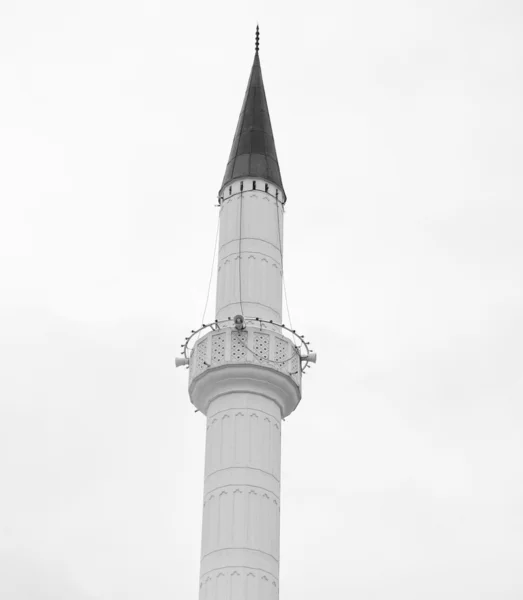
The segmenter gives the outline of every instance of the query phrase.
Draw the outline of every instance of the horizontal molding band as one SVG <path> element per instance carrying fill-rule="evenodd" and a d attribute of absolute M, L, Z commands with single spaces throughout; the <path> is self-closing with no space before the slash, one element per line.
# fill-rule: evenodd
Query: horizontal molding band
<path fill-rule="evenodd" d="M 207 479 L 216 473 L 230 470 L 235 469 L 246 469 L 261 472 L 275 479 L 279 485 L 280 480 L 271 473 L 259 468 L 246 466 L 240 466 L 242 467 L 235 466 L 230 467 L 226 467 L 222 469 L 218 469 L 206 475 L 204 481 L 207 481 Z"/>
<path fill-rule="evenodd" d="M 239 305 L 243 305 L 250 304 L 260 306 L 269 310 L 273 312 L 277 315 L 279 315 L 280 311 L 268 305 L 253 301 L 249 300 L 240 300 L 226 304 L 220 307 L 216 312 L 220 312 L 230 306 Z"/>
<path fill-rule="evenodd" d="M 200 574 L 200 579 L 212 572 L 217 571 L 221 571 L 225 569 L 243 569 L 260 571 L 269 575 L 275 579 L 279 581 L 279 575 L 277 576 L 269 571 L 257 567 L 253 567 L 245 565 L 244 566 L 238 565 L 231 565 L 233 566 L 226 565 L 228 566 L 214 568 Z"/>
<path fill-rule="evenodd" d="M 220 548 L 212 551 L 206 554 L 201 557 L 201 561 L 205 560 L 208 557 L 213 554 L 224 551 L 236 551 L 240 550 L 254 552 L 267 556 L 273 559 L 278 565 L 280 561 L 271 554 L 255 548 L 247 547 L 223 547 L 225 548 Z"/>
<path fill-rule="evenodd" d="M 274 398 L 266 394 L 260 392 L 247 389 L 239 389 L 222 392 L 217 394 L 209 401 L 209 405 L 214 401 L 221 397 L 230 395 L 235 394 L 250 394 L 265 398 L 273 402 L 277 403 Z M 216 369 L 220 369 L 224 370 L 228 367 L 234 367 L 244 365 L 259 367 L 263 369 L 271 369 L 276 372 L 282 373 L 271 367 L 265 367 L 262 365 L 258 365 L 255 363 L 226 363 L 212 368 Z M 206 372 L 204 371 L 202 374 Z"/>
<path fill-rule="evenodd" d="M 276 189 L 281 189 L 284 196 L 286 196 L 282 186 L 278 186 L 273 182 L 262 177 L 251 177 L 239 177 L 232 180 L 220 189 L 220 192 L 222 192 L 232 185 L 240 181 L 248 182 L 252 183 L 252 181 L 261 181 L 268 184 Z M 257 192 L 261 196 L 268 196 L 283 205 L 286 204 L 269 191 L 265 191 L 264 189 L 250 189 L 245 189 L 238 192 L 235 192 L 226 197 L 222 197 L 222 201 L 226 201 L 235 197 L 245 195 L 249 192 L 253 193 Z"/>
<path fill-rule="evenodd" d="M 269 255 L 262 252 L 255 251 L 249 250 L 243 250 L 240 252 L 235 252 L 231 253 L 219 258 L 219 262 L 220 262 L 232 256 L 236 256 L 239 254 L 258 254 L 266 257 L 275 262 L 279 262 L 281 266 L 281 261 L 280 259 L 276 259 Z"/>
<path fill-rule="evenodd" d="M 217 487 L 209 491 L 204 494 L 204 499 L 208 495 L 220 489 L 232 486 L 235 487 L 242 487 L 255 488 L 263 490 L 271 494 L 280 500 L 280 497 L 272 491 L 268 489 L 261 486 L 244 483 L 228 483 Z"/>
<path fill-rule="evenodd" d="M 234 242 L 238 242 L 248 240 L 254 240 L 262 242 L 267 244 L 271 246 L 277 250 L 280 254 L 281 257 L 282 253 L 282 249 L 268 241 L 264 239 L 260 238 L 252 237 L 243 237 L 241 238 L 236 238 L 229 240 L 223 244 L 219 247 L 219 252 L 227 245 Z"/>
<path fill-rule="evenodd" d="M 273 419 L 281 426 L 281 419 L 279 420 L 269 413 L 263 410 L 255 408 L 237 407 L 232 407 L 230 408 L 229 408 L 218 411 L 210 416 L 207 416 L 207 419 L 214 417 L 219 414 L 230 411 L 238 410 L 249 411 L 253 411 L 265 414 Z"/>

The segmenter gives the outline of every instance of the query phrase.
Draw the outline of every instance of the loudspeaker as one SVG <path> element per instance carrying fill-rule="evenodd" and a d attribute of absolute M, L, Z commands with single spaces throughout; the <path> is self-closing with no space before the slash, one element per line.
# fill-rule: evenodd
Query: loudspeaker
<path fill-rule="evenodd" d="M 315 353 L 309 353 L 308 355 L 300 357 L 302 361 L 307 361 L 312 363 L 316 363 L 317 361 L 317 354 Z"/>
<path fill-rule="evenodd" d="M 245 328 L 245 324 L 243 315 L 236 315 L 234 318 L 234 322 L 235 328 L 239 331 Z"/>
<path fill-rule="evenodd" d="M 175 358 L 175 366 L 177 367 L 184 366 L 189 364 L 189 359 L 184 357 L 180 358 L 176 357 L 178 358 Z"/>

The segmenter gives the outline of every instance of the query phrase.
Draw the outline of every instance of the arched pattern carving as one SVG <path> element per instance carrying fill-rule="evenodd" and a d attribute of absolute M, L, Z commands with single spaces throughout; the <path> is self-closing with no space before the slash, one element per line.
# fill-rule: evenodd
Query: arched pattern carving
<path fill-rule="evenodd" d="M 271 583 L 271 587 L 270 600 L 278 600 L 278 586 L 275 580 L 274 579 Z"/>
<path fill-rule="evenodd" d="M 278 600 L 278 581 L 277 577 L 263 570 L 244 567 L 231 567 L 215 570 L 202 576 L 200 586 L 200 600 Z"/>
<path fill-rule="evenodd" d="M 256 412 L 251 412 L 249 416 L 249 466 L 255 468 L 259 468 L 261 467 L 259 459 L 261 442 L 260 419 Z"/>
<path fill-rule="evenodd" d="M 218 470 L 234 467 L 249 467 L 259 469 L 271 475 L 279 481 L 279 467 L 281 443 L 279 420 L 260 411 L 241 409 L 230 409 L 208 418 L 207 424 L 205 468 L 207 477 Z"/>
<path fill-rule="evenodd" d="M 258 581 L 255 573 L 251 571 L 247 573 L 247 591 L 245 600 L 252 598 L 257 600 L 257 587 Z"/>
<path fill-rule="evenodd" d="M 248 441 L 248 431 L 246 426 L 247 418 L 242 410 L 235 413 L 234 422 L 234 447 L 233 451 L 234 459 L 234 466 L 240 466 L 245 464 L 245 452 Z"/>
<path fill-rule="evenodd" d="M 212 578 L 209 574 L 209 576 L 205 577 L 200 586 L 200 600 L 211 600 L 212 590 L 210 589 L 211 587 L 212 582 Z"/>
<path fill-rule="evenodd" d="M 212 494 L 208 499 L 205 510 L 207 519 L 204 517 L 206 533 L 205 538 L 206 546 L 205 553 L 217 546 L 217 538 L 218 512 L 217 500 L 215 494 Z"/>
<path fill-rule="evenodd" d="M 245 598 L 245 594 L 244 590 L 244 586 L 245 582 L 238 571 L 233 571 L 230 576 L 230 582 L 231 584 L 230 589 L 231 591 L 230 596 L 230 600 L 242 600 Z"/>
<path fill-rule="evenodd" d="M 241 547 L 245 545 L 246 509 L 246 503 L 244 498 L 245 493 L 242 489 L 236 488 L 233 493 L 233 520 L 234 524 L 232 528 L 232 540 L 231 547 Z"/>
<path fill-rule="evenodd" d="M 279 424 L 275 421 L 273 424 L 271 442 L 271 463 L 272 473 L 275 478 L 280 482 L 280 476 L 281 462 L 280 458 L 281 452 L 281 432 Z"/>
<path fill-rule="evenodd" d="M 256 548 L 258 544 L 257 533 L 260 523 L 259 497 L 258 492 L 254 489 L 250 489 L 246 496 L 247 500 L 247 508 L 246 506 L 247 513 L 246 544 L 247 547 Z"/>
<path fill-rule="evenodd" d="M 269 417 L 265 416 L 262 423 L 262 445 L 263 443 L 262 452 L 262 458 L 261 469 L 268 472 L 272 474 L 272 466 L 271 462 L 272 458 L 272 426 L 271 421 Z"/>
<path fill-rule="evenodd" d="M 263 304 L 267 304 L 269 291 L 268 290 L 269 284 L 268 275 L 269 263 L 267 257 L 262 257 L 260 262 L 259 275 L 259 298 L 260 298 L 259 302 Z"/>
<path fill-rule="evenodd" d="M 221 426 L 221 430 L 220 434 L 221 438 L 220 443 L 220 449 L 219 464 L 222 469 L 224 465 L 231 465 L 233 461 L 234 443 L 234 439 L 233 428 L 234 424 L 233 417 L 228 413 L 223 413 L 220 420 Z"/>
<path fill-rule="evenodd" d="M 208 454 L 208 462 L 206 468 L 210 472 L 214 471 L 219 468 L 220 460 L 220 451 L 221 437 L 219 427 L 219 421 L 218 417 L 213 417 L 208 419 L 210 422 L 210 427 L 207 431 L 207 444 L 209 449 Z"/>
<path fill-rule="evenodd" d="M 222 598 L 226 600 L 228 579 L 223 571 L 219 571 L 216 577 L 216 599 Z"/>
<path fill-rule="evenodd" d="M 203 532 L 203 538 L 204 542 L 202 552 L 204 556 L 221 549 L 236 548 L 251 548 L 272 556 L 275 560 L 279 560 L 279 499 L 270 491 L 250 486 L 225 486 L 208 494 L 204 501 Z"/>

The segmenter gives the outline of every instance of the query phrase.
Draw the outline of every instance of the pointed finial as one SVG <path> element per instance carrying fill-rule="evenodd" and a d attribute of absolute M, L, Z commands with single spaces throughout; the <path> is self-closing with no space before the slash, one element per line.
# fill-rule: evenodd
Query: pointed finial
<path fill-rule="evenodd" d="M 256 37 L 255 48 L 256 54 L 258 54 L 259 48 L 259 27 L 257 24 L 256 31 Z"/>

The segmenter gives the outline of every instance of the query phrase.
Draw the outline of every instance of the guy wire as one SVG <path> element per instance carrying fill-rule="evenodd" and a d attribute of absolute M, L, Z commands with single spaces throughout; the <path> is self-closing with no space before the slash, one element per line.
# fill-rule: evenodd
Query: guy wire
<path fill-rule="evenodd" d="M 241 259 L 242 261 L 241 252 L 242 230 L 242 218 L 243 196 L 243 189 L 241 189 L 240 192 L 239 222 L 239 246 L 238 250 L 239 280 L 239 297 L 241 314 L 243 315 L 242 294 L 242 288 L 241 265 Z"/>
<path fill-rule="evenodd" d="M 292 321 L 290 312 L 289 307 L 287 294 L 285 280 L 285 274 L 283 262 L 283 254 L 281 234 L 281 230 L 279 214 L 279 201 L 276 197 L 275 202 L 276 210 L 277 214 L 278 232 L 280 247 L 280 257 L 282 272 L 282 278 L 283 288 L 288 317 L 289 317 L 289 322 L 292 330 Z M 283 203 L 281 203 L 281 204 L 283 208 Z"/>
<path fill-rule="evenodd" d="M 202 317 L 202 323 L 205 323 L 205 317 L 208 305 L 210 295 L 210 291 L 212 282 L 212 278 L 214 270 L 216 255 L 217 246 L 219 234 L 220 218 L 218 214 L 218 219 L 215 238 L 213 256 L 211 269 L 208 287 L 206 300 L 204 309 Z"/>

